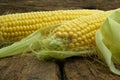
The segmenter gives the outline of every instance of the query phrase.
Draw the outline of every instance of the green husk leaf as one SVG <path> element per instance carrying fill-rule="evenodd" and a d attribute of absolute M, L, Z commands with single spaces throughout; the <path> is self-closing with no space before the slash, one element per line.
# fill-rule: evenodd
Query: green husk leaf
<path fill-rule="evenodd" d="M 35 32 L 29 36 L 25 38 L 18 42 L 15 42 L 15 43 L 11 45 L 0 49 L 0 58 L 7 57 L 7 56 L 11 56 L 19 54 L 29 52 L 27 51 L 31 51 L 31 47 L 33 49 L 37 49 L 41 47 L 37 46 L 38 45 L 40 40 L 37 39 L 42 38 L 40 32 L 41 31 L 37 31 Z"/>
<path fill-rule="evenodd" d="M 43 59 L 49 59 L 50 58 L 62 60 L 66 58 L 68 58 L 74 56 L 80 56 L 93 55 L 94 53 L 94 51 L 93 50 L 79 51 L 78 52 L 74 51 L 58 51 L 52 50 L 54 51 L 50 50 L 42 50 L 38 52 L 34 52 L 38 58 Z"/>
<path fill-rule="evenodd" d="M 96 34 L 96 44 L 100 51 L 101 51 L 103 57 L 102 60 L 104 57 L 105 61 L 109 67 L 112 72 L 116 74 L 120 75 L 120 71 L 117 69 L 115 67 L 111 59 L 112 59 L 112 53 L 110 51 L 103 42 L 103 38 L 101 32 L 98 30 Z M 99 54 L 98 53 L 98 55 L 99 55 Z"/>
<path fill-rule="evenodd" d="M 118 10 L 114 10 L 107 18 L 100 29 L 100 30 L 97 31 L 96 36 L 96 42 L 97 46 L 101 53 L 100 56 L 102 53 L 102 55 L 105 60 L 105 61 L 109 67 L 112 72 L 116 74 L 120 75 L 120 71 L 117 69 L 115 67 L 113 63 L 118 63 L 119 65 L 120 61 L 120 9 L 116 9 Z"/>

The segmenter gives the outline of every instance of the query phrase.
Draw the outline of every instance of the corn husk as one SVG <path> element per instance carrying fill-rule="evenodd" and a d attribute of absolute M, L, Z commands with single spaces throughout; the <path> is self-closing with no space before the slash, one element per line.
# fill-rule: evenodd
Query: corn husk
<path fill-rule="evenodd" d="M 104 60 L 107 64 L 112 72 L 116 74 L 120 75 L 120 71 L 117 69 L 115 67 L 114 63 L 119 64 L 120 62 L 120 9 L 117 9 L 113 11 L 107 18 L 100 29 L 97 31 L 96 36 L 96 42 L 97 46 L 100 51 L 100 54 L 97 54 L 102 58 L 100 59 L 104 59 Z"/>

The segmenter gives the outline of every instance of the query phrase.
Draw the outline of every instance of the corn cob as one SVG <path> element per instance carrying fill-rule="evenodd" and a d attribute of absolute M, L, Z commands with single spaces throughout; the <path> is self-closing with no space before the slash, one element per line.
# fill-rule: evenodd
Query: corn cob
<path fill-rule="evenodd" d="M 11 14 L 0 16 L 0 35 L 1 40 L 5 42 L 6 41 L 13 41 L 11 42 L 17 41 L 23 38 L 32 33 L 36 30 L 41 28 L 45 26 L 49 26 L 57 24 L 61 22 L 71 20 L 77 18 L 77 17 L 86 16 L 93 14 L 97 12 L 102 12 L 99 10 L 59 10 L 57 11 L 48 11 L 38 12 L 22 13 Z"/>
<path fill-rule="evenodd" d="M 68 40 L 69 43 L 67 47 L 70 50 L 79 50 L 77 51 L 85 50 L 91 48 L 93 47 L 91 46 L 95 46 L 95 34 L 96 32 L 100 27 L 106 18 L 106 17 L 110 12 L 111 11 L 107 11 L 105 12 L 101 12 L 96 14 L 90 15 L 92 16 L 87 16 L 75 19 L 63 24 L 64 25 L 61 25 L 57 28 L 54 30 L 53 31 L 52 35 L 53 35 L 58 38 L 60 38 L 64 40 Z"/>
<path fill-rule="evenodd" d="M 100 28 L 100 27 L 107 16 L 110 12 L 111 11 L 105 11 L 107 12 L 102 12 L 98 13 L 88 16 L 82 17 L 69 21 L 66 22 L 59 25 L 60 26 L 55 26 L 50 34 L 51 35 L 42 35 L 42 31 L 38 30 L 34 32 L 34 33 L 27 37 L 23 39 L 19 42 L 15 43 L 10 46 L 0 49 L 0 57 L 13 56 L 11 55 L 21 54 L 19 53 L 30 51 L 36 49 L 41 49 L 40 51 L 41 53 L 39 55 L 41 54 L 42 56 L 45 55 L 51 56 L 52 54 L 56 55 L 62 59 L 61 56 L 58 55 L 53 52 L 50 54 L 51 51 L 74 51 L 74 50 L 76 51 L 69 56 L 80 55 L 81 53 L 81 51 L 85 51 L 85 54 L 88 54 L 87 51 L 91 49 L 93 51 L 89 52 L 89 54 L 94 51 L 90 48 L 94 46 L 95 46 L 95 33 L 98 28 Z M 77 54 L 74 53 L 78 51 L 80 52 Z M 48 26 L 47 28 L 45 27 L 44 29 L 48 29 Z M 48 53 L 44 53 L 47 51 L 48 49 Z M 66 58 L 66 56 L 63 57 Z M 76 49 L 78 50 L 75 50 Z"/>

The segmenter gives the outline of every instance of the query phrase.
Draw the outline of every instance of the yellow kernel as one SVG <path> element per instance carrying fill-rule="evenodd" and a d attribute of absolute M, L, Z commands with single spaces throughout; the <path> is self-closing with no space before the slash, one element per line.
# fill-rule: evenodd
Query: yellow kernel
<path fill-rule="evenodd" d="M 78 36 L 75 32 L 72 37 L 75 38 L 79 37 Z"/>
<path fill-rule="evenodd" d="M 84 39 L 86 39 L 86 36 L 84 35 L 81 37 Z"/>
<path fill-rule="evenodd" d="M 83 34 L 85 34 L 85 31 L 83 30 L 80 32 Z"/>
<path fill-rule="evenodd" d="M 21 31 L 25 31 L 25 26 L 18 26 L 17 29 L 18 31 L 20 28 Z"/>
<path fill-rule="evenodd" d="M 95 37 L 90 38 L 93 40 L 95 40 Z"/>
<path fill-rule="evenodd" d="M 76 28 L 72 28 L 72 31 L 76 32 L 77 31 Z"/>
<path fill-rule="evenodd" d="M 91 32 L 92 36 L 95 35 L 96 31 L 97 30 L 95 30 Z"/>
<path fill-rule="evenodd" d="M 83 45 L 86 43 L 83 41 L 81 41 L 80 44 Z"/>
<path fill-rule="evenodd" d="M 69 46 L 69 48 L 74 48 L 76 46 L 72 43 L 70 43 Z"/>
<path fill-rule="evenodd" d="M 9 30 L 9 32 L 12 32 L 12 27 L 10 27 Z"/>
<path fill-rule="evenodd" d="M 4 32 L 9 28 L 6 28 L 6 29 L 3 27 L 1 27 L 0 30 Z"/>
<path fill-rule="evenodd" d="M 27 31 L 27 35 L 29 35 L 29 31 Z"/>
<path fill-rule="evenodd" d="M 81 28 L 83 28 L 87 27 L 88 24 L 86 23 L 82 24 L 81 23 Z"/>
<path fill-rule="evenodd" d="M 78 36 L 82 36 L 82 34 L 79 30 L 77 33 Z"/>
<path fill-rule="evenodd" d="M 80 21 L 75 21 L 74 23 L 76 24 L 76 28 L 78 26 L 79 27 L 81 23 Z"/>
<path fill-rule="evenodd" d="M 87 39 L 83 40 L 86 42 L 84 43 L 89 43 Z"/>
<path fill-rule="evenodd" d="M 92 25 L 90 26 L 91 30 L 95 30 L 96 26 L 94 25 Z"/>
<path fill-rule="evenodd" d="M 72 39 L 72 41 L 73 43 L 77 42 L 77 39 Z"/>
<path fill-rule="evenodd" d="M 84 29 L 85 33 L 87 33 L 89 31 L 86 29 Z"/>
<path fill-rule="evenodd" d="M 85 28 L 88 30 L 86 31 L 91 31 L 91 28 L 89 27 Z"/>
<path fill-rule="evenodd" d="M 87 39 L 88 38 L 89 38 L 89 33 L 85 35 Z"/>
<path fill-rule="evenodd" d="M 86 49 L 85 48 L 81 46 L 79 49 L 82 50 Z"/>
<path fill-rule="evenodd" d="M 55 37 L 61 37 L 62 35 L 62 33 L 61 32 L 57 32 L 55 35 L 57 36 Z"/>
<path fill-rule="evenodd" d="M 38 23 L 36 26 L 36 29 L 40 29 L 40 27 Z"/>
<path fill-rule="evenodd" d="M 2 34 L 4 33 L 0 31 L 0 36 L 4 35 Z"/>
<path fill-rule="evenodd" d="M 25 36 L 25 32 L 24 31 L 20 33 L 22 34 L 20 35 Z"/>
<path fill-rule="evenodd" d="M 67 38 L 68 37 L 68 33 L 66 32 L 64 32 L 62 33 L 64 38 Z"/>
<path fill-rule="evenodd" d="M 15 36 L 18 36 L 18 32 L 15 32 Z"/>
<path fill-rule="evenodd" d="M 34 32 L 35 31 L 28 31 L 28 34 L 30 34 Z"/>
<path fill-rule="evenodd" d="M 64 28 L 60 28 L 59 31 L 64 32 Z"/>
<path fill-rule="evenodd" d="M 82 29 L 78 26 L 76 26 L 76 30 L 79 31 Z"/>
<path fill-rule="evenodd" d="M 94 33 L 89 33 L 89 37 L 91 37 L 93 34 Z"/>
<path fill-rule="evenodd" d="M 27 31 L 32 30 L 33 30 L 33 26 L 29 25 L 30 26 L 26 26 L 26 31 L 29 30 Z"/>
<path fill-rule="evenodd" d="M 14 31 L 12 34 L 11 32 L 11 37 L 14 37 L 15 35 Z"/>
<path fill-rule="evenodd" d="M 71 28 L 67 27 L 64 29 L 68 32 L 71 31 Z"/>
<path fill-rule="evenodd" d="M 36 22 L 36 20 L 32 20 L 32 23 L 35 24 Z"/>
<path fill-rule="evenodd" d="M 69 32 L 69 36 L 72 37 L 74 33 L 73 32 Z"/>
<path fill-rule="evenodd" d="M 21 25 L 20 21 L 16 21 L 12 23 L 12 25 L 17 26 L 17 25 Z"/>
<path fill-rule="evenodd" d="M 20 32 L 18 32 L 18 35 L 21 36 L 23 34 Z"/>
<path fill-rule="evenodd" d="M 18 27 L 13 27 L 13 32 L 18 31 L 16 30 L 20 31 L 17 29 L 16 28 Z"/>
<path fill-rule="evenodd" d="M 23 26 L 23 31 L 26 31 L 27 30 L 26 26 Z M 22 27 L 22 26 L 21 25 L 21 27 Z M 19 28 L 18 27 L 18 29 L 19 29 Z"/>
<path fill-rule="evenodd" d="M 78 42 L 79 42 L 83 39 L 80 37 L 77 38 Z"/>
<path fill-rule="evenodd" d="M 93 41 L 90 39 L 88 39 L 88 42 L 91 43 Z"/>
<path fill-rule="evenodd" d="M 77 46 L 79 46 L 81 44 L 77 42 L 77 43 L 74 44 Z"/>
<path fill-rule="evenodd" d="M 36 26 L 35 25 L 31 27 L 33 28 L 31 29 L 36 30 Z"/>
<path fill-rule="evenodd" d="M 6 32 L 4 32 L 3 35 L 5 37 L 7 37 L 8 36 Z"/>

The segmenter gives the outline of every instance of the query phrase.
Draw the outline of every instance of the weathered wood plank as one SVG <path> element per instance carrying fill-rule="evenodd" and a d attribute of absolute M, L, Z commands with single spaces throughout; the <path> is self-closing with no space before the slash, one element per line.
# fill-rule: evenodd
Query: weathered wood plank
<path fill-rule="evenodd" d="M 25 55 L 23 56 L 17 56 L 1 59 L 0 60 L 0 80 L 59 80 L 60 78 L 59 70 L 58 65 L 51 61 L 52 62 L 46 61 L 48 62 L 44 62 L 39 60 L 35 57 L 31 55 Z"/>
<path fill-rule="evenodd" d="M 64 68 L 64 76 L 65 80 L 120 80 L 120 76 L 118 76 L 110 72 L 109 68 L 103 63 L 98 60 L 94 58 L 95 59 L 91 58 L 75 58 L 77 59 L 73 58 L 75 59 L 70 58 L 72 59 L 68 59 L 65 61 Z M 120 67 L 119 68 L 120 70 Z"/>
<path fill-rule="evenodd" d="M 66 9 L 78 9 L 82 8 L 93 9 L 99 9 L 106 10 L 118 8 L 120 7 L 120 0 L 93 0 L 95 1 L 91 0 L 8 0 L 10 1 L 6 0 L 0 0 L 0 14 L 4 14 L 8 12 L 10 13 L 21 12 L 35 11 L 46 10 L 51 10 Z"/>

